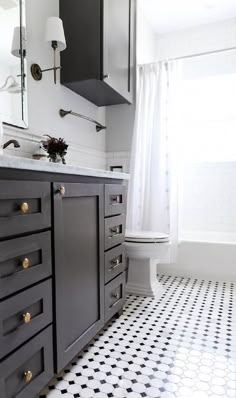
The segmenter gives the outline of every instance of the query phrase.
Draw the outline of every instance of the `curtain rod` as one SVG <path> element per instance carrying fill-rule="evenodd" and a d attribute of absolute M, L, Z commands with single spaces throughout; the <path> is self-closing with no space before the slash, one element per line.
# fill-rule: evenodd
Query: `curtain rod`
<path fill-rule="evenodd" d="M 178 60 L 189 59 L 202 56 L 211 55 L 220 53 L 225 52 L 236 50 L 236 47 L 230 47 L 230 48 L 215 50 L 194 54 L 187 55 L 173 58 L 169 58 L 156 61 L 148 63 L 140 64 L 137 66 L 141 66 L 155 64 L 159 62 L 165 62 Z"/>
<path fill-rule="evenodd" d="M 84 119 L 93 123 L 96 124 L 96 131 L 99 132 L 102 130 L 106 129 L 106 126 L 104 126 L 98 122 L 91 118 L 87 116 L 82 115 L 72 111 L 73 110 L 68 111 L 61 109 L 60 108 L 59 113 L 62 118 L 70 114 L 71 115 Z"/>

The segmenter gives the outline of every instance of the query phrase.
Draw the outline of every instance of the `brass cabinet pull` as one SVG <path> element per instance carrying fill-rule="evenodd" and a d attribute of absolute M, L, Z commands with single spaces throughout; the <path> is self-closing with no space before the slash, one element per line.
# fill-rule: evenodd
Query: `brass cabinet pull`
<path fill-rule="evenodd" d="M 31 381 L 33 376 L 32 372 L 29 370 L 25 372 L 24 373 L 24 378 L 27 383 Z"/>
<path fill-rule="evenodd" d="M 20 205 L 20 211 L 24 214 L 26 214 L 28 212 L 29 208 L 29 206 L 27 202 L 22 202 Z"/>
<path fill-rule="evenodd" d="M 63 194 L 64 196 L 66 191 L 64 186 L 60 186 L 57 190 L 57 194 L 58 193 L 63 196 Z"/>
<path fill-rule="evenodd" d="M 120 264 L 120 260 L 118 259 L 114 260 L 111 262 L 113 265 L 119 265 Z"/>
<path fill-rule="evenodd" d="M 111 261 L 112 267 L 108 269 L 110 270 L 108 271 L 112 271 L 117 268 L 120 264 L 121 263 L 119 259 L 115 259 L 117 260 L 113 260 Z"/>
<path fill-rule="evenodd" d="M 114 196 L 111 197 L 111 202 L 112 204 L 116 204 L 120 203 L 120 196 L 118 195 Z"/>
<path fill-rule="evenodd" d="M 26 324 L 30 323 L 31 319 L 31 314 L 27 312 L 28 313 L 23 314 L 22 317 L 25 324 Z"/>
<path fill-rule="evenodd" d="M 111 304 L 109 308 L 110 308 L 110 309 L 115 307 L 117 304 L 119 299 L 120 300 L 121 299 L 120 295 L 116 292 L 117 293 L 112 293 L 112 297 L 113 297 L 117 300 Z"/>
<path fill-rule="evenodd" d="M 22 268 L 25 269 L 29 268 L 30 264 L 30 262 L 28 258 L 24 258 L 21 263 Z"/>
<path fill-rule="evenodd" d="M 110 237 L 112 237 L 116 235 L 119 235 L 120 233 L 120 228 L 121 227 L 118 226 L 110 228 L 111 233 Z"/>

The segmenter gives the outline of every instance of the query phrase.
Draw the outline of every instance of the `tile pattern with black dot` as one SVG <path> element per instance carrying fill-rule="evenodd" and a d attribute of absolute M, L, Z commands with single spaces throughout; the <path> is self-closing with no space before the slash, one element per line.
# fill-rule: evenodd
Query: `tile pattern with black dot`
<path fill-rule="evenodd" d="M 124 313 L 119 319 L 112 319 L 99 334 L 80 355 L 73 360 L 40 394 L 40 398 L 109 398 L 113 397 L 120 398 L 179 398 L 236 398 L 236 286 L 231 283 L 217 282 L 175 277 L 159 276 L 159 280 L 165 289 L 154 298 L 128 296 Z"/>

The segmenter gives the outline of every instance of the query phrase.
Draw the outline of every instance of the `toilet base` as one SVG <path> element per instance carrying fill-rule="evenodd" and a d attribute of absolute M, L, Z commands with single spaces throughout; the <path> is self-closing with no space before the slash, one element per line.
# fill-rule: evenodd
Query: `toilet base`
<path fill-rule="evenodd" d="M 165 289 L 163 287 L 160 283 L 157 278 L 156 271 L 157 265 L 160 261 L 157 259 L 146 259 L 144 258 L 140 259 L 136 259 L 130 258 L 129 261 L 128 278 L 128 282 L 126 288 L 127 293 L 136 295 L 154 297 Z"/>

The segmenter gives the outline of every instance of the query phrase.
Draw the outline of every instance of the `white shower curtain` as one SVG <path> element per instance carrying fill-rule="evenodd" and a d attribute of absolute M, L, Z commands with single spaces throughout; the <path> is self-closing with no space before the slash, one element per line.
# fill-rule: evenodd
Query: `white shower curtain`
<path fill-rule="evenodd" d="M 176 92 L 179 72 L 178 62 L 172 61 L 170 62 L 162 62 L 138 67 L 137 96 L 137 104 L 131 158 L 131 165 L 130 169 L 131 175 L 128 197 L 127 230 L 132 231 L 156 231 L 165 233 L 170 235 L 171 243 L 171 262 L 176 261 L 178 236 L 177 185 L 176 137 L 174 129 L 177 112 L 175 105 Z"/>

